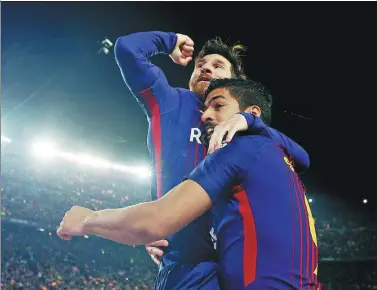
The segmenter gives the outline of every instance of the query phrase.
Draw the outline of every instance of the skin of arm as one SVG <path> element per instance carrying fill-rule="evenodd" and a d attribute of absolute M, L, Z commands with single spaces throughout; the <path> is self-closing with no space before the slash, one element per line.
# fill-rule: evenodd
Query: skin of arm
<path fill-rule="evenodd" d="M 197 183 L 191 180 L 186 180 L 171 190 L 163 197 L 158 200 L 124 208 L 95 211 L 84 220 L 84 231 L 89 234 L 93 234 L 121 243 L 130 245 L 141 244 L 145 244 L 166 238 L 175 233 L 204 213 L 212 206 L 212 200 L 204 189 Z"/>

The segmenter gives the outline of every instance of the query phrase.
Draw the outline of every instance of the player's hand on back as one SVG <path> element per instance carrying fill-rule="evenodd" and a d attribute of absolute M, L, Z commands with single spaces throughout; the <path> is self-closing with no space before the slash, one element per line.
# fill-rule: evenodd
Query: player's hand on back
<path fill-rule="evenodd" d="M 174 49 L 173 50 L 169 56 L 171 57 L 174 62 L 175 63 L 183 66 L 187 66 L 187 65 L 192 59 L 194 48 L 194 43 L 192 39 L 186 35 L 180 34 L 177 33 L 177 42 Z"/>
<path fill-rule="evenodd" d="M 208 148 L 208 154 L 212 153 L 221 147 L 223 141 L 225 136 L 226 136 L 225 142 L 227 143 L 231 142 L 231 141 L 234 136 L 236 132 L 243 131 L 247 130 L 248 126 L 247 122 L 245 117 L 240 114 L 237 114 L 228 120 L 220 123 L 215 127 L 213 132 L 211 136 Z"/>
<path fill-rule="evenodd" d="M 169 244 L 167 240 L 160 240 L 146 245 L 146 249 L 148 253 L 152 259 L 155 264 L 159 265 L 160 263 L 161 257 L 162 257 L 164 253 L 159 247 L 167 247 Z"/>

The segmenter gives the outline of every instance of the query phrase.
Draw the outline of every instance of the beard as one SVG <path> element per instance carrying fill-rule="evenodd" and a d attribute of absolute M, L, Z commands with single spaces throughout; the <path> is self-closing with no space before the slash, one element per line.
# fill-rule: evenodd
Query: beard
<path fill-rule="evenodd" d="M 214 129 L 218 124 L 214 122 L 210 121 L 207 121 L 203 123 L 204 127 L 206 128 L 205 132 L 206 134 L 207 139 L 208 137 L 208 141 L 209 141 L 214 131 Z"/>
<path fill-rule="evenodd" d="M 204 99 L 205 93 L 209 85 L 209 82 L 199 82 L 195 80 L 194 82 L 190 83 L 190 89 L 202 99 Z"/>

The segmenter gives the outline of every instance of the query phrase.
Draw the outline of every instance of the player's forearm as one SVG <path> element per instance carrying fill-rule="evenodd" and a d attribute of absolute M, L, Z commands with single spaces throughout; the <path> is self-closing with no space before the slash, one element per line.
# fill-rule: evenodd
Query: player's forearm
<path fill-rule="evenodd" d="M 157 54 L 169 54 L 174 49 L 177 39 L 176 34 L 172 32 L 150 31 L 148 32 L 143 32 L 135 33 L 124 36 L 119 37 L 116 42 L 115 50 L 116 54 L 131 54 L 134 56 L 142 56 L 148 59 L 153 56 Z"/>
<path fill-rule="evenodd" d="M 121 243 L 130 245 L 141 244 L 146 244 L 166 237 L 160 237 L 158 223 L 159 225 L 159 216 L 158 211 L 153 203 L 148 202 L 133 206 L 122 208 L 96 211 L 94 215 L 88 218 L 85 222 L 86 232 L 93 234 Z"/>
<path fill-rule="evenodd" d="M 176 33 L 171 33 L 155 31 L 151 32 L 141 32 L 119 37 L 115 44 L 114 50 L 116 59 L 125 80 L 134 93 L 139 92 L 147 88 L 151 87 L 158 77 L 160 72 L 158 68 L 150 63 L 149 59 L 156 54 L 168 54 L 173 50 L 177 40 Z"/>
<path fill-rule="evenodd" d="M 97 211 L 86 219 L 84 225 L 84 232 L 97 235 L 120 243 L 132 245 L 137 244 L 146 244 L 158 240 L 164 239 L 177 232 L 185 226 L 204 213 L 212 206 L 212 202 L 206 191 L 196 182 L 190 180 L 186 180 L 172 189 L 163 197 L 158 200 L 124 208 L 103 210 Z"/>

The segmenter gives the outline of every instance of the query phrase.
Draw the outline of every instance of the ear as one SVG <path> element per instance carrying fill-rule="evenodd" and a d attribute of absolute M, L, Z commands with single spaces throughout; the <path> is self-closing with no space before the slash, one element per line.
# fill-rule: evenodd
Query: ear
<path fill-rule="evenodd" d="M 249 106 L 245 111 L 245 112 L 250 113 L 256 116 L 260 117 L 262 112 L 261 111 L 260 107 L 256 105 L 252 105 L 254 106 Z"/>

